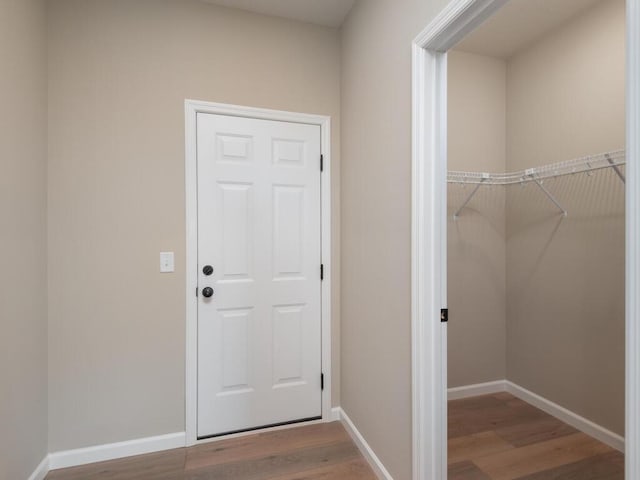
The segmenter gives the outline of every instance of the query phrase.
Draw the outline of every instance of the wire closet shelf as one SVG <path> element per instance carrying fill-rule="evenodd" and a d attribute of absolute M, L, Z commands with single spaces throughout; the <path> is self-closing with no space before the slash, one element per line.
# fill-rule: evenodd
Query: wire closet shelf
<path fill-rule="evenodd" d="M 595 171 L 604 169 L 612 168 L 621 181 L 625 184 L 625 178 L 620 167 L 626 164 L 626 155 L 624 149 L 575 159 L 510 173 L 463 172 L 459 171 L 448 171 L 447 182 L 464 185 L 470 184 L 475 186 L 454 215 L 456 219 L 482 185 L 501 185 L 505 186 L 519 184 L 523 185 L 532 182 L 536 184 L 565 217 L 567 212 L 543 183 L 545 179 L 554 178 L 567 175 L 573 175 L 583 173 L 590 175 Z"/>
<path fill-rule="evenodd" d="M 620 177 L 624 180 L 620 167 L 626 164 L 626 155 L 624 150 L 619 150 L 551 164 L 515 172 L 505 173 L 466 172 L 460 171 L 449 171 L 447 177 L 447 183 L 498 185 L 509 185 L 526 183 L 562 176 L 589 172 L 612 167 Z"/>

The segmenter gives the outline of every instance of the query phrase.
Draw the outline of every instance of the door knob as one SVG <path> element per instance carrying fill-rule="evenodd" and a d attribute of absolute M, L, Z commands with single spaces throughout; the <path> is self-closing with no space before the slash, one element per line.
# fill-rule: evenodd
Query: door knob
<path fill-rule="evenodd" d="M 211 265 L 207 265 L 203 267 L 203 274 L 206 276 L 210 276 L 214 271 L 213 267 Z"/>
<path fill-rule="evenodd" d="M 213 296 L 214 292 L 213 288 L 209 287 L 205 287 L 202 291 L 202 293 L 205 298 L 209 298 Z"/>

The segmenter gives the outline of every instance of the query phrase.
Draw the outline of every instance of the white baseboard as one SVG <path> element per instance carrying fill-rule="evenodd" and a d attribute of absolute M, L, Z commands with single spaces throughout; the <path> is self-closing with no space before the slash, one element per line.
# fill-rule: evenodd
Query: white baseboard
<path fill-rule="evenodd" d="M 137 455 L 184 447 L 186 440 L 185 432 L 176 433 L 72 450 L 50 453 L 37 467 L 28 480 L 43 480 L 49 470 L 64 468 Z M 557 404 L 507 380 L 502 380 L 486 383 L 452 388 L 448 390 L 448 399 L 453 400 L 506 391 L 619 451 L 624 451 L 625 441 L 623 437 Z M 348 416 L 341 407 L 333 407 L 331 411 L 330 422 L 340 420 L 378 477 L 383 480 L 394 480 Z"/>
<path fill-rule="evenodd" d="M 383 464 L 374 452 L 348 416 L 342 408 L 338 408 L 339 413 L 339 417 L 343 425 L 377 476 L 380 480 L 393 480 L 393 478 L 386 469 Z"/>
<path fill-rule="evenodd" d="M 28 480 L 44 480 L 44 479 L 49 471 L 49 455 L 45 456 L 45 457 L 34 471 L 28 478 Z"/>
<path fill-rule="evenodd" d="M 624 452 L 625 446 L 625 441 L 623 437 L 553 402 L 514 383 L 506 380 L 500 380 L 491 382 L 458 387 L 448 389 L 448 399 L 452 400 L 468 398 L 476 396 L 492 394 L 506 391 L 526 402 L 538 408 L 594 438 L 608 445 L 617 450 Z"/>
<path fill-rule="evenodd" d="M 82 465 L 132 456 L 172 449 L 186 447 L 186 436 L 184 432 L 176 433 L 121 442 L 52 453 L 43 462 L 38 468 L 37 473 L 42 469 L 44 473 L 43 477 L 33 476 L 28 480 L 43 480 L 48 470 L 52 470 Z M 333 407 L 328 421 L 341 421 L 341 407 Z M 294 427 L 290 425 L 273 428 L 274 431 Z M 236 436 L 250 435 L 256 432 L 246 432 Z M 232 435 L 225 438 L 232 438 Z M 221 440 L 221 438 L 211 440 Z"/>
<path fill-rule="evenodd" d="M 484 395 L 487 395 L 506 391 L 506 380 L 498 380 L 489 382 L 470 385 L 450 388 L 448 390 L 448 400 L 454 400 L 467 398 Z"/>
<path fill-rule="evenodd" d="M 330 421 L 340 421 L 341 419 L 341 408 L 339 407 L 333 407 L 331 410 L 331 414 L 329 420 Z"/>
<path fill-rule="evenodd" d="M 506 391 L 526 402 L 540 409 L 579 430 L 619 451 L 624 452 L 625 448 L 625 439 L 621 436 L 547 399 L 511 382 L 506 381 Z"/>
<path fill-rule="evenodd" d="M 52 470 L 121 458 L 172 449 L 176 448 L 185 447 L 186 437 L 184 432 L 176 433 L 108 444 L 65 451 L 56 452 L 49 455 L 49 468 Z"/>

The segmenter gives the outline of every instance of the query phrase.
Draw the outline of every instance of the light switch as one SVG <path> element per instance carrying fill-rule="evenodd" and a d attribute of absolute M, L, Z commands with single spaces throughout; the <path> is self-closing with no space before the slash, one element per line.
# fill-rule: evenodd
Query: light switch
<path fill-rule="evenodd" d="M 174 252 L 160 252 L 160 273 L 167 273 L 174 272 L 175 268 L 174 259 Z"/>

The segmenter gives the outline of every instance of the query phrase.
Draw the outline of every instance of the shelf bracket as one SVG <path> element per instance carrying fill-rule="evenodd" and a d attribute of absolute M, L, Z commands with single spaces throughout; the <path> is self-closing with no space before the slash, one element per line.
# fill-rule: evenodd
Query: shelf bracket
<path fill-rule="evenodd" d="M 481 185 L 490 178 L 490 175 L 484 172 L 480 181 L 470 193 L 462 204 L 454 214 L 453 217 L 456 221 L 457 220 L 461 212 L 466 206 L 477 192 Z"/>
<path fill-rule="evenodd" d="M 565 218 L 569 214 L 560 204 L 557 200 L 551 193 L 543 184 L 539 179 L 535 178 L 535 169 L 526 170 L 526 173 L 536 184 L 545 194 L 549 199 L 560 211 Z"/>
<path fill-rule="evenodd" d="M 605 154 L 605 157 L 608 162 L 614 170 L 615 172 L 621 180 L 624 185 L 626 181 L 626 180 L 619 167 L 617 164 L 615 164 L 613 160 L 609 154 Z"/>

